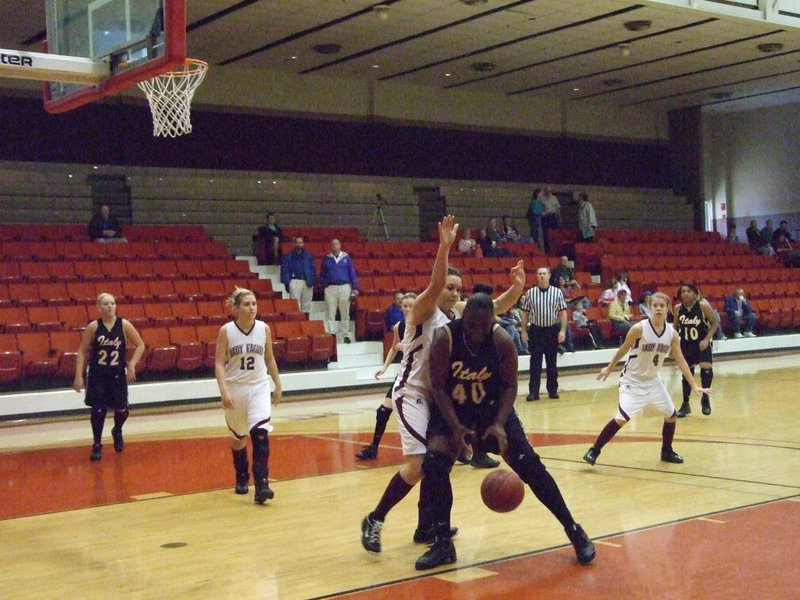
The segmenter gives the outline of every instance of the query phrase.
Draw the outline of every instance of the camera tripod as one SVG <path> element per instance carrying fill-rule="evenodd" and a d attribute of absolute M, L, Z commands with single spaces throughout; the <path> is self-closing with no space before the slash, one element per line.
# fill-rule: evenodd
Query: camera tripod
<path fill-rule="evenodd" d="M 377 194 L 377 202 L 375 211 L 370 228 L 370 235 L 375 227 L 382 228 L 383 236 L 387 242 L 390 238 L 382 207 L 382 198 L 380 194 Z M 377 232 L 380 233 L 380 228 Z"/>

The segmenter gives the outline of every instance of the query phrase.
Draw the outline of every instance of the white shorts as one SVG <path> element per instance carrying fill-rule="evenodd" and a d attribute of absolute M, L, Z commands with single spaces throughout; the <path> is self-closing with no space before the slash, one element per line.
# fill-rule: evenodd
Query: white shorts
<path fill-rule="evenodd" d="M 228 388 L 234 403 L 234 409 L 224 409 L 226 422 L 233 435 L 239 439 L 246 437 L 252 428 L 261 423 L 263 428 L 270 432 L 274 429 L 269 423 L 271 416 L 271 402 L 270 381 L 260 384 L 251 384 L 243 385 L 229 384 Z"/>
<path fill-rule="evenodd" d="M 425 454 L 427 450 L 426 443 L 427 430 L 430 419 L 430 407 L 424 398 L 393 393 L 392 400 L 392 406 L 398 421 L 398 427 L 400 434 L 403 455 L 414 455 Z"/>
<path fill-rule="evenodd" d="M 675 407 L 660 377 L 644 382 L 633 382 L 621 380 L 619 386 L 619 406 L 616 419 L 628 421 L 635 415 L 640 413 L 644 416 L 662 416 L 669 419 L 675 412 Z"/>

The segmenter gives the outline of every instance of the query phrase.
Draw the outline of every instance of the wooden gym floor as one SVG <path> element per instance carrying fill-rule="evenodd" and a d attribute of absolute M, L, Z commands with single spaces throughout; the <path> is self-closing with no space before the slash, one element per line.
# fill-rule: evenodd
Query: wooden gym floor
<path fill-rule="evenodd" d="M 675 448 L 687 462 L 676 466 L 659 462 L 661 420 L 641 418 L 626 426 L 603 451 L 594 468 L 580 458 L 616 409 L 616 381 L 596 382 L 593 372 L 561 377 L 561 399 L 516 404 L 531 440 L 558 483 L 572 511 L 596 542 L 598 555 L 590 566 L 579 566 L 559 524 L 528 491 L 522 507 L 505 515 L 491 513 L 480 502 L 479 485 L 486 472 L 457 464 L 452 472 L 458 563 L 429 573 L 415 572 L 413 562 L 426 549 L 410 540 L 416 523 L 416 489 L 390 513 L 384 529 L 382 554 L 370 556 L 360 545 L 360 520 L 375 505 L 401 457 L 393 418 L 376 461 L 361 464 L 353 455 L 370 438 L 381 393 L 284 403 L 275 410 L 270 474 L 276 498 L 262 507 L 234 493 L 230 450 L 220 409 L 212 408 L 132 415 L 125 428 L 127 446 L 122 454 L 113 453 L 108 420 L 103 461 L 89 463 L 89 418 L 38 423 L 8 424 L 0 430 L 0 599 L 98 598 L 385 599 L 415 598 L 501 600 L 525 598 L 684 599 L 798 599 L 800 572 L 795 562 L 800 551 L 800 411 L 795 386 L 800 378 L 800 360 L 794 354 L 716 362 L 712 416 L 703 417 L 695 399 L 691 416 L 678 421 Z M 676 368 L 667 368 L 663 374 L 676 403 L 680 402 L 680 382 Z"/>

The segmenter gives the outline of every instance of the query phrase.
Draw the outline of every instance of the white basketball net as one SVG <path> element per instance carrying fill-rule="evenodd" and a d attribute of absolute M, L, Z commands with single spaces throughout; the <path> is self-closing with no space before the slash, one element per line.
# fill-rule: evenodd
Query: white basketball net
<path fill-rule="evenodd" d="M 184 65 L 176 70 L 167 72 L 150 79 L 137 83 L 138 87 L 145 92 L 150 105 L 153 121 L 153 136 L 174 137 L 191 132 L 190 109 L 194 92 L 203 80 L 208 69 L 207 62 L 194 59 L 186 59 Z"/>

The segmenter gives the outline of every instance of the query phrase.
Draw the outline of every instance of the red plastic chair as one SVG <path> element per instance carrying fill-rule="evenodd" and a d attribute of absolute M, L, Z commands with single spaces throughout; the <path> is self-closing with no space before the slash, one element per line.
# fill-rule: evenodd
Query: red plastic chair
<path fill-rule="evenodd" d="M 73 304 L 73 299 L 69 293 L 66 282 L 61 281 L 56 282 L 38 283 L 38 293 L 40 297 L 47 305 L 51 306 L 68 305 Z"/>
<path fill-rule="evenodd" d="M 207 368 L 214 369 L 215 365 L 216 351 L 216 346 L 220 327 L 217 325 L 200 325 L 196 327 L 197 338 L 204 346 L 203 363 Z"/>
<path fill-rule="evenodd" d="M 81 333 L 77 331 L 51 331 L 49 334 L 49 341 L 51 349 L 55 351 L 58 356 L 58 360 L 57 369 L 55 375 L 62 378 L 71 379 L 74 377 L 76 368 L 77 354 L 81 339 Z"/>
<path fill-rule="evenodd" d="M 58 356 L 55 352 L 51 352 L 48 333 L 44 332 L 32 332 L 30 333 L 20 333 L 16 335 L 17 341 L 17 347 L 22 355 L 23 373 L 24 377 L 33 376 L 50 377 L 56 373 L 58 365 Z"/>
<path fill-rule="evenodd" d="M 39 307 L 32 306 L 27 308 L 28 317 L 28 321 L 36 331 L 59 331 L 65 329 L 57 311 L 57 307 L 53 306 Z"/>
<path fill-rule="evenodd" d="M 147 362 L 146 371 L 161 372 L 173 370 L 176 366 L 178 353 L 177 347 L 171 344 L 168 329 L 161 327 L 153 328 L 142 329 L 140 333 L 148 349 L 147 354 Z"/>
<path fill-rule="evenodd" d="M 172 313 L 170 304 L 155 302 L 143 303 L 145 316 L 150 319 L 153 327 L 173 327 L 178 325 L 178 319 Z"/>
<path fill-rule="evenodd" d="M 276 338 L 285 340 L 286 346 L 284 360 L 289 363 L 298 363 L 307 361 L 309 358 L 309 353 L 311 342 L 308 336 L 304 335 L 300 327 L 300 321 L 280 321 L 273 324 Z"/>
<path fill-rule="evenodd" d="M 7 334 L 12 334 L 32 331 L 33 327 L 30 324 L 26 307 L 13 306 L 0 307 L 0 331 Z"/>
<path fill-rule="evenodd" d="M 324 362 L 330 361 L 335 354 L 336 345 L 335 338 L 332 334 L 326 332 L 324 324 L 321 320 L 308 320 L 300 322 L 300 328 L 302 333 L 310 338 L 309 356 L 310 360 Z"/>
<path fill-rule="evenodd" d="M 176 302 L 179 300 L 179 296 L 174 287 L 173 281 L 165 279 L 163 280 L 159 279 L 159 280 L 148 281 L 147 284 L 149 292 L 152 298 L 160 302 Z"/>
<path fill-rule="evenodd" d="M 206 320 L 204 316 L 199 315 L 196 303 L 192 302 L 178 302 L 170 304 L 173 316 L 174 316 L 178 319 L 181 326 L 193 326 L 206 324 Z"/>
<path fill-rule="evenodd" d="M 176 367 L 182 371 L 191 371 L 199 369 L 203 366 L 204 352 L 204 347 L 202 342 L 197 339 L 197 333 L 194 326 L 181 326 L 177 327 L 169 327 L 168 330 L 170 343 L 177 347 L 178 351 L 176 361 Z"/>
<path fill-rule="evenodd" d="M 61 321 L 64 329 L 69 330 L 75 330 L 82 331 L 87 325 L 90 319 L 87 306 L 83 304 L 78 305 L 58 306 L 56 308 L 59 320 Z"/>

